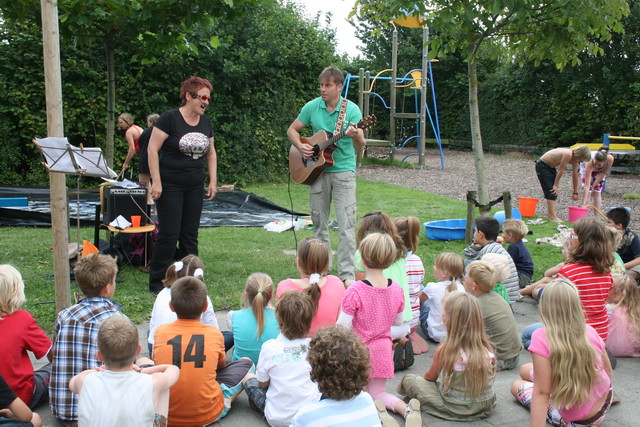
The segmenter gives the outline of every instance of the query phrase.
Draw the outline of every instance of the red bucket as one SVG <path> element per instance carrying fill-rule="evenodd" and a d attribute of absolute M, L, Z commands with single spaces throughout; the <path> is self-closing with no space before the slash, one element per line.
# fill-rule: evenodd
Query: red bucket
<path fill-rule="evenodd" d="M 524 217 L 531 217 L 535 216 L 536 209 L 538 201 L 538 199 L 525 197 L 519 197 L 519 208 L 520 214 Z"/>

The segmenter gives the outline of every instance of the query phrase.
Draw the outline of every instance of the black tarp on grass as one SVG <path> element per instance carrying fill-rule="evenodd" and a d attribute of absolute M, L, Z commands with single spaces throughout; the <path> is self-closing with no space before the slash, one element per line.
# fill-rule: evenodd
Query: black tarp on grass
<path fill-rule="evenodd" d="M 218 192 L 212 201 L 204 200 L 200 227 L 219 226 L 260 227 L 272 221 L 291 219 L 291 216 L 304 216 L 308 214 L 289 210 L 259 196 L 239 190 Z M 35 187 L 0 187 L 0 198 L 27 197 L 29 206 L 12 208 L 0 207 L 0 226 L 51 226 L 49 188 Z M 80 218 L 82 226 L 93 226 L 95 222 L 95 212 L 96 206 L 99 202 L 99 191 L 83 189 L 80 193 Z M 68 188 L 67 193 L 69 201 L 69 215 L 72 225 L 76 225 L 77 198 L 76 189 Z"/>

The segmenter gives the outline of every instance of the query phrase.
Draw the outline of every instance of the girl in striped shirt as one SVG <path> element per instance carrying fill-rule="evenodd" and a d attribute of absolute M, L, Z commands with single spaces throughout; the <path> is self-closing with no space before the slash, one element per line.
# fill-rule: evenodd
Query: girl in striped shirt
<path fill-rule="evenodd" d="M 428 343 L 415 331 L 420 321 L 420 295 L 423 290 L 422 282 L 424 281 L 425 271 L 421 258 L 415 254 L 419 241 L 420 225 L 420 220 L 416 217 L 396 217 L 394 220 L 398 233 L 403 240 L 408 252 L 407 252 L 405 268 L 407 277 L 410 305 L 411 303 L 412 318 L 410 322 L 410 333 L 407 337 L 412 341 L 414 354 L 421 354 L 429 351 Z"/>
<path fill-rule="evenodd" d="M 613 284 L 610 268 L 614 262 L 610 241 L 604 224 L 596 218 L 586 217 L 576 221 L 569 243 L 569 255 L 565 264 L 558 272 L 558 276 L 564 277 L 573 282 L 578 290 L 587 324 L 591 325 L 605 342 L 608 335 L 608 318 L 606 306 L 606 301 Z"/>

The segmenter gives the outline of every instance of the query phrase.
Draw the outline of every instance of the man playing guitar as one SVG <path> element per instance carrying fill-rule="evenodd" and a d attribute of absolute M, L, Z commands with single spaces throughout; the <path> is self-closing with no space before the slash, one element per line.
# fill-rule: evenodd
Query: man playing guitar
<path fill-rule="evenodd" d="M 338 259 L 338 276 L 344 281 L 355 278 L 354 268 L 356 209 L 356 153 L 364 149 L 365 143 L 363 130 L 352 125 L 362 120 L 362 114 L 356 104 L 341 97 L 340 93 L 344 82 L 344 76 L 338 68 L 331 66 L 324 69 L 319 76 L 321 96 L 307 103 L 301 110 L 298 116 L 288 128 L 287 135 L 292 145 L 296 147 L 306 160 L 314 155 L 313 146 L 300 141 L 300 133 L 307 125 L 311 125 L 314 133 L 322 130 L 333 133 L 343 130 L 336 127 L 343 101 L 347 101 L 342 128 L 348 126 L 345 136 L 337 142 L 337 147 L 333 155 L 334 165 L 324 171 L 310 189 L 310 207 L 316 236 L 329 245 L 329 232 L 328 225 L 332 197 L 334 201 L 336 216 L 339 228 Z"/>

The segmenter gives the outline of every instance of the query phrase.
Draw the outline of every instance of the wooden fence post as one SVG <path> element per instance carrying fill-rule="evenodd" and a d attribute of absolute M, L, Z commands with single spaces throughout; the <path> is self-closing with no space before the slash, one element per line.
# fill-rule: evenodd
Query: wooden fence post
<path fill-rule="evenodd" d="M 510 219 L 513 217 L 512 212 L 511 195 L 509 191 L 505 191 L 507 192 L 503 192 L 503 204 L 505 213 L 505 217 L 506 219 Z"/>
<path fill-rule="evenodd" d="M 469 244 L 472 242 L 473 234 L 475 207 L 477 192 L 475 191 L 467 191 L 467 215 L 465 235 L 465 243 Z"/>

